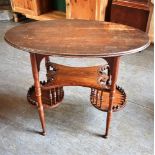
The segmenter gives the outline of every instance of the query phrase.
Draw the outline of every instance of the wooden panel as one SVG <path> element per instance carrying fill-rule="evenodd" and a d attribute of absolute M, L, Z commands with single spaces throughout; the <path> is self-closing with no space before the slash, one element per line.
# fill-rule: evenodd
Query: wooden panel
<path fill-rule="evenodd" d="M 98 20 L 103 21 L 105 17 L 105 12 L 108 0 L 66 0 L 66 18 L 69 19 L 79 19 L 94 20 Z"/>
<path fill-rule="evenodd" d="M 66 18 L 69 19 L 71 18 L 71 7 L 70 0 L 66 0 Z"/>
<path fill-rule="evenodd" d="M 23 8 L 24 9 L 33 10 L 33 6 L 32 1 L 24 0 L 20 1 L 22 0 L 13 0 L 14 6 L 15 7 Z"/>
<path fill-rule="evenodd" d="M 115 0 L 111 3 L 114 5 L 117 5 L 129 7 L 138 9 L 149 10 L 149 7 L 150 3 L 142 2 L 142 0 L 139 4 L 137 1 L 121 0 Z"/>
<path fill-rule="evenodd" d="M 112 0 L 115 2 L 121 2 L 125 1 L 130 3 L 134 3 L 140 5 L 148 5 L 150 2 L 150 0 Z"/>
<path fill-rule="evenodd" d="M 39 15 L 48 11 L 49 11 L 52 6 L 51 5 L 51 1 L 49 0 L 43 0 L 45 1 L 39 0 L 21 0 L 23 1 L 19 0 L 12 0 L 11 2 L 13 10 L 13 11 L 18 12 L 23 14 L 34 15 Z"/>
<path fill-rule="evenodd" d="M 149 17 L 149 12 L 144 12 L 143 10 L 139 10 L 132 8 L 128 8 L 126 7 L 113 5 L 112 8 L 111 21 L 113 22 L 120 23 L 131 26 L 138 28 L 144 31 L 146 30 L 148 15 Z M 135 21 L 136 18 L 136 23 Z"/>
<path fill-rule="evenodd" d="M 104 21 L 105 19 L 106 9 L 108 2 L 108 0 L 96 0 L 96 15 L 95 20 Z"/>
<path fill-rule="evenodd" d="M 15 12 L 23 13 L 32 14 L 32 15 L 35 14 L 34 8 L 34 4 L 33 1 L 24 0 L 20 1 L 22 0 L 12 0 L 11 2 L 14 13 Z"/>
<path fill-rule="evenodd" d="M 119 2 L 114 2 L 112 3 L 111 12 L 111 17 L 110 21 L 127 25 L 140 29 L 146 32 L 148 32 L 150 21 L 151 16 L 152 12 L 152 5 L 145 5 L 147 4 L 142 5 L 142 3 L 137 5 L 138 4 L 133 3 L 129 3 L 125 1 L 117 1 Z"/>
<path fill-rule="evenodd" d="M 95 0 L 69 0 L 67 3 L 68 7 L 70 7 L 69 11 L 70 13 L 68 17 L 68 18 L 81 19 L 95 19 L 96 2 Z"/>
<path fill-rule="evenodd" d="M 50 0 L 34 0 L 37 2 L 35 2 L 37 6 L 36 6 L 38 13 L 37 11 L 37 15 L 40 15 L 49 11 L 52 9 L 52 1 Z"/>

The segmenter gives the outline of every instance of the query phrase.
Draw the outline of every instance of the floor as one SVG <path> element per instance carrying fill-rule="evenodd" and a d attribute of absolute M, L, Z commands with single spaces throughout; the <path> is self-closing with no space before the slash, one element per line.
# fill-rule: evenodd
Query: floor
<path fill-rule="evenodd" d="M 16 49 L 8 45 L 3 38 L 5 31 L 19 24 L 11 22 L 0 22 L 0 155 L 81 155 L 153 155 L 153 139 L 154 135 L 153 131 L 154 111 L 153 112 L 154 106 L 153 85 L 154 81 L 153 76 L 153 45 L 144 51 L 140 53 L 122 57 L 121 61 L 119 78 L 118 82 L 126 91 L 128 95 L 128 101 L 126 106 L 122 111 L 114 113 L 111 125 L 110 134 L 108 139 L 103 139 L 102 136 L 105 128 L 106 114 L 94 108 L 90 103 L 89 99 L 90 91 L 88 88 L 76 87 L 69 87 L 65 88 L 65 98 L 62 105 L 55 109 L 46 109 L 45 111 L 47 127 L 47 135 L 44 137 L 36 133 L 41 129 L 38 117 L 37 109 L 28 104 L 26 98 L 26 94 L 29 87 L 33 82 L 30 65 L 29 54 Z M 104 60 L 98 59 L 73 59 L 69 61 L 68 58 L 60 58 L 56 57 L 51 60 L 58 63 L 76 66 L 85 66 L 102 64 Z M 41 78 L 43 78 L 45 72 L 42 63 L 41 72 Z"/>

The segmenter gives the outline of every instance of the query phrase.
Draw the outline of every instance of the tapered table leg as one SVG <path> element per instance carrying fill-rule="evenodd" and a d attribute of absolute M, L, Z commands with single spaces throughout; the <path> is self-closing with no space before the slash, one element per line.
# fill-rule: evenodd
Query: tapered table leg
<path fill-rule="evenodd" d="M 39 71 L 37 65 L 37 63 L 36 54 L 30 53 L 30 56 L 32 68 L 33 78 L 34 78 L 35 94 L 37 99 L 38 105 L 38 110 L 41 123 L 42 127 L 42 135 L 45 135 L 46 134 L 45 129 L 45 122 L 44 111 L 42 101 L 41 94 L 41 90 L 39 78 Z"/>
<path fill-rule="evenodd" d="M 118 73 L 119 65 L 120 61 L 120 57 L 115 57 L 110 59 L 112 59 L 112 66 L 113 64 L 111 72 L 112 78 L 111 86 L 109 102 L 109 106 L 107 114 L 106 126 L 106 130 L 105 133 L 104 138 L 107 138 L 109 132 L 110 124 L 112 116 L 112 109 L 114 97 L 116 88 L 116 84 Z"/>

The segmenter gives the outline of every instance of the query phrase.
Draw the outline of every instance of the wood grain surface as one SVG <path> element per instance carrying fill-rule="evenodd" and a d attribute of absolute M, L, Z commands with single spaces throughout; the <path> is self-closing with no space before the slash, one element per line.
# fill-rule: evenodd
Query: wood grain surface
<path fill-rule="evenodd" d="M 5 36 L 5 40 L 11 45 L 17 48 L 27 52 L 36 53 L 44 55 L 69 56 L 90 57 L 106 57 L 119 56 L 137 52 L 144 50 L 150 44 L 149 39 L 147 34 L 137 29 L 127 26 L 119 24 L 97 21 L 75 20 L 62 20 L 40 21 L 34 22 L 21 25 L 13 28 L 6 32 Z"/>

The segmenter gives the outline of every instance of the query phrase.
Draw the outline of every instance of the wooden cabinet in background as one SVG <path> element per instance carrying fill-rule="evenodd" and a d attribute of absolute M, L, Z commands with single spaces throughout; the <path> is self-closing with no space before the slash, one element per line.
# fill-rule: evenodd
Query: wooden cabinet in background
<path fill-rule="evenodd" d="M 153 4 L 149 1 L 151 0 L 113 0 L 111 7 L 111 16 L 110 21 L 127 25 L 140 29 L 146 32 L 150 31 L 149 30 L 150 22 L 152 14 L 153 8 Z"/>
<path fill-rule="evenodd" d="M 28 18 L 39 20 L 46 20 L 52 18 L 50 19 L 59 18 L 65 18 L 65 13 L 60 11 L 57 11 L 53 10 L 53 8 L 52 1 L 50 0 L 21 0 L 23 1 L 19 0 L 11 0 L 11 3 L 12 9 L 14 13 L 14 20 L 18 22 L 18 17 L 19 13 L 26 16 Z"/>
<path fill-rule="evenodd" d="M 61 19 L 66 18 L 70 19 L 72 18 L 81 19 L 104 20 L 105 11 L 107 0 L 21 0 L 11 0 L 12 8 L 13 11 L 15 15 L 14 17 L 15 21 L 18 21 L 17 13 L 20 13 L 24 15 L 29 18 L 39 20 Z"/>

